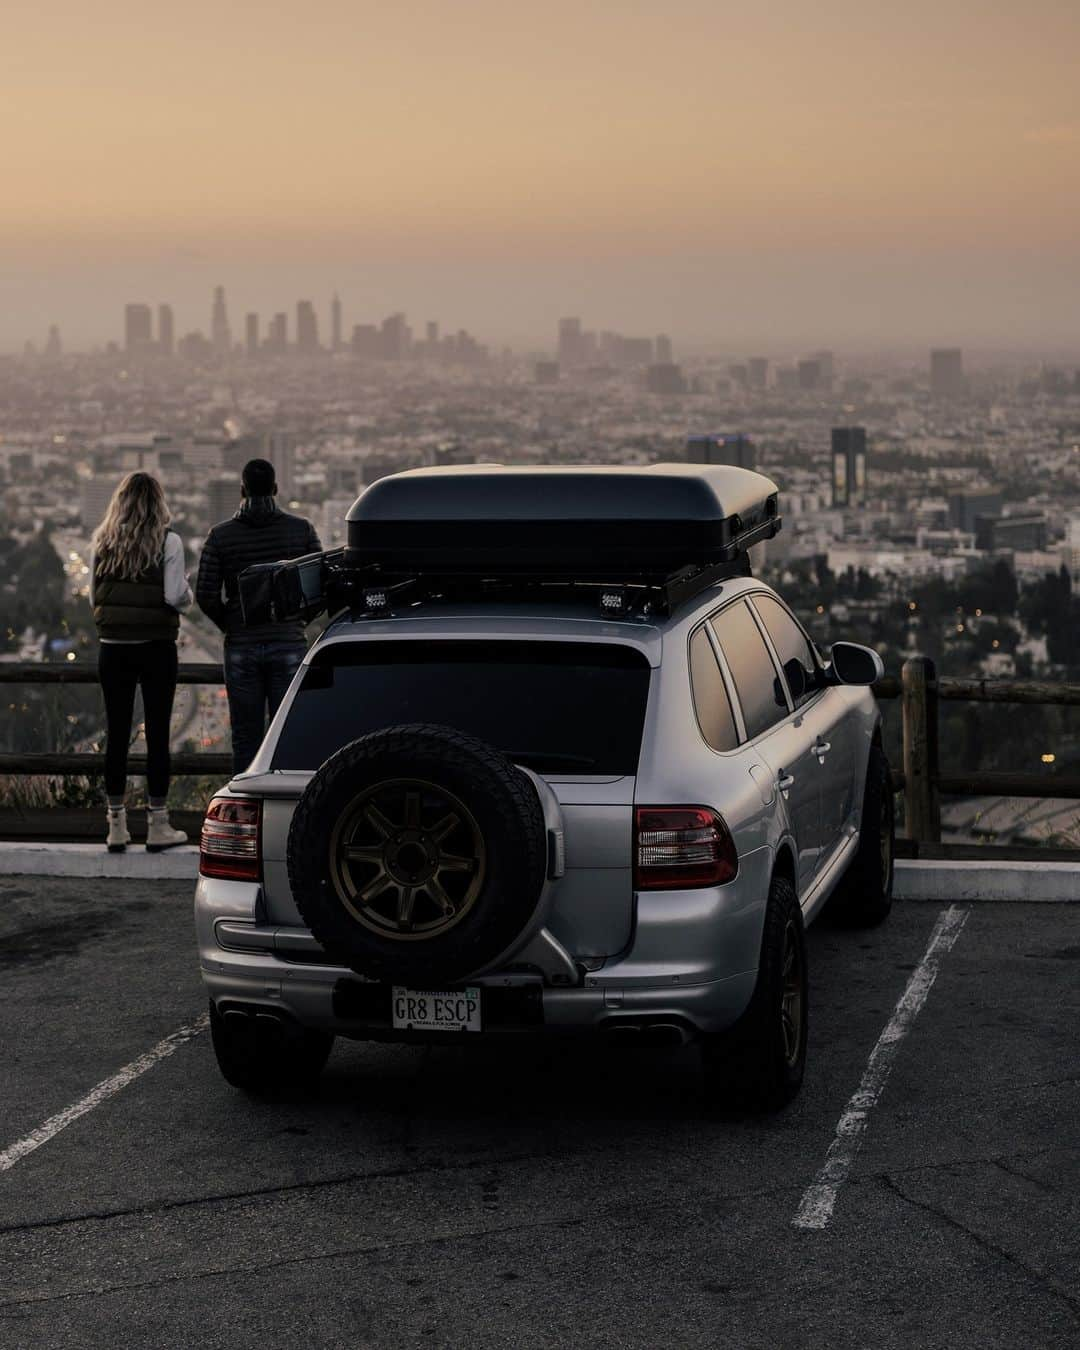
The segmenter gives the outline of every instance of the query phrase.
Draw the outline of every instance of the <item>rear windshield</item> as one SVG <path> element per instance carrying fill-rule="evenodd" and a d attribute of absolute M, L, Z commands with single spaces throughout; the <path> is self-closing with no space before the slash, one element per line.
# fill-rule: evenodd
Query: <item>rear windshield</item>
<path fill-rule="evenodd" d="M 636 773 L 651 670 L 643 654 L 628 646 L 569 642 L 457 641 L 373 641 L 330 645 L 316 655 L 293 702 L 275 750 L 273 769 L 314 769 L 345 744 L 369 732 L 397 724 L 423 722 L 453 727 L 489 742 L 516 761 L 542 773 L 629 775 Z"/>

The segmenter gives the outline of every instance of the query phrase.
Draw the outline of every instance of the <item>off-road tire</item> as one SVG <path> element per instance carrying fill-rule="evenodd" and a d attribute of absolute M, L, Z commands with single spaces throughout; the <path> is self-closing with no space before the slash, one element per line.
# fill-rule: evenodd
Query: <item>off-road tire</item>
<path fill-rule="evenodd" d="M 872 746 L 870 751 L 857 852 L 848 869 L 830 898 L 824 911 L 829 920 L 846 927 L 873 927 L 883 922 L 891 911 L 895 853 L 895 830 L 893 808 L 893 783 L 887 759 L 880 747 Z"/>
<path fill-rule="evenodd" d="M 310 1029 L 282 1024 L 269 1016 L 261 1017 L 249 1011 L 242 1014 L 223 1015 L 211 1000 L 209 1009 L 211 1040 L 220 1071 L 230 1085 L 256 1096 L 271 1098 L 287 1098 L 307 1095 L 313 1092 L 333 1045 L 334 1035 Z"/>
<path fill-rule="evenodd" d="M 719 1108 L 763 1112 L 778 1111 L 798 1094 L 804 1077 L 808 1026 L 807 968 L 804 926 L 795 889 L 787 879 L 777 876 L 771 883 L 766 909 L 757 982 L 749 1007 L 729 1031 L 703 1037 L 700 1046 L 706 1100 Z M 796 963 L 794 977 L 799 993 L 797 1013 L 785 1023 L 785 957 L 790 953 Z M 797 1047 L 793 1052 L 789 1039 L 793 1029 L 797 1036 Z"/>
<path fill-rule="evenodd" d="M 290 886 L 301 917 L 330 957 L 369 979 L 433 989 L 457 983 L 498 959 L 532 923 L 543 890 L 547 868 L 547 837 L 542 807 L 533 782 L 492 745 L 450 728 L 431 724 L 408 724 L 375 731 L 342 748 L 321 766 L 302 795 L 293 816 L 287 851 Z M 334 857 L 340 826 L 363 793 L 401 782 L 421 782 L 451 796 L 464 806 L 480 844 L 483 877 L 467 906 L 448 929 L 425 936 L 371 928 L 349 909 L 335 884 Z"/>

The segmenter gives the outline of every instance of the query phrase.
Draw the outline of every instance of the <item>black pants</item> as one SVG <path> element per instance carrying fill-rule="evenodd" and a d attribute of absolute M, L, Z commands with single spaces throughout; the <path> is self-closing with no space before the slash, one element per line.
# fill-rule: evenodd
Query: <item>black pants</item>
<path fill-rule="evenodd" d="M 254 758 L 264 737 L 268 718 L 272 719 L 305 655 L 306 645 L 301 641 L 226 644 L 224 652 L 224 668 L 231 720 L 234 773 L 244 772 Z"/>
<path fill-rule="evenodd" d="M 130 644 L 102 643 L 99 649 L 99 677 L 105 701 L 107 734 L 105 781 L 108 796 L 121 796 L 125 791 L 136 687 L 141 684 L 147 749 L 147 790 L 151 798 L 164 798 L 168 792 L 170 772 L 170 724 L 177 679 L 177 648 L 174 640 L 157 640 Z"/>

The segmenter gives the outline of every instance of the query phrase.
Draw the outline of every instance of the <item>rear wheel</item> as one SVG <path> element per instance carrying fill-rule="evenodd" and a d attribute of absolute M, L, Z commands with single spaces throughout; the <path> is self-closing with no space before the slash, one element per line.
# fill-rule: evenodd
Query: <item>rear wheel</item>
<path fill-rule="evenodd" d="M 282 1022 L 271 1014 L 264 1015 L 248 1010 L 230 1009 L 220 1012 L 211 1000 L 209 1011 L 211 1038 L 218 1065 L 223 1077 L 233 1086 L 257 1096 L 282 1097 L 304 1095 L 313 1091 L 331 1050 L 334 1038 L 330 1034 Z"/>
<path fill-rule="evenodd" d="M 802 916 L 795 890 L 787 879 L 774 876 L 767 903 L 757 984 L 749 1007 L 735 1026 L 723 1034 L 707 1036 L 701 1043 L 702 1063 L 706 1092 L 719 1103 L 757 1111 L 778 1111 L 799 1092 L 805 1071 L 808 1018 L 807 960 Z"/>
<path fill-rule="evenodd" d="M 871 927 L 881 923 L 891 911 L 894 866 L 895 838 L 893 782 L 885 754 L 878 746 L 871 746 L 868 764 L 858 848 L 855 857 L 828 902 L 825 913 L 836 922 L 852 927 Z"/>

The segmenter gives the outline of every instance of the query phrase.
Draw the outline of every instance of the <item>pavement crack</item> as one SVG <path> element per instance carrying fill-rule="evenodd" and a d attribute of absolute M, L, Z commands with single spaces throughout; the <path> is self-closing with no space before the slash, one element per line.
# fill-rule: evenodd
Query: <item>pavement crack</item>
<path fill-rule="evenodd" d="M 885 1188 L 906 1204 L 923 1212 L 932 1215 L 963 1235 L 985 1252 L 1003 1260 L 1024 1274 L 1044 1291 L 1053 1295 L 1063 1302 L 1076 1320 L 1080 1322 L 1080 1300 L 1061 1288 L 1041 1271 L 996 1242 L 973 1229 L 941 1207 L 914 1197 L 907 1193 L 889 1173 L 882 1173 L 879 1178 Z"/>
<path fill-rule="evenodd" d="M 258 1274 L 317 1261 L 332 1260 L 448 1243 L 458 1239 L 472 1240 L 556 1228 L 581 1227 L 589 1221 L 588 1216 L 563 1217 L 532 1220 L 511 1224 L 448 1231 L 444 1233 L 397 1241 L 369 1242 L 361 1245 L 330 1249 L 267 1261 L 243 1262 L 203 1270 L 180 1273 L 142 1281 L 120 1282 L 57 1294 L 10 1300 L 0 1303 L 0 1314 L 26 1307 L 161 1287 L 237 1274 Z"/>

